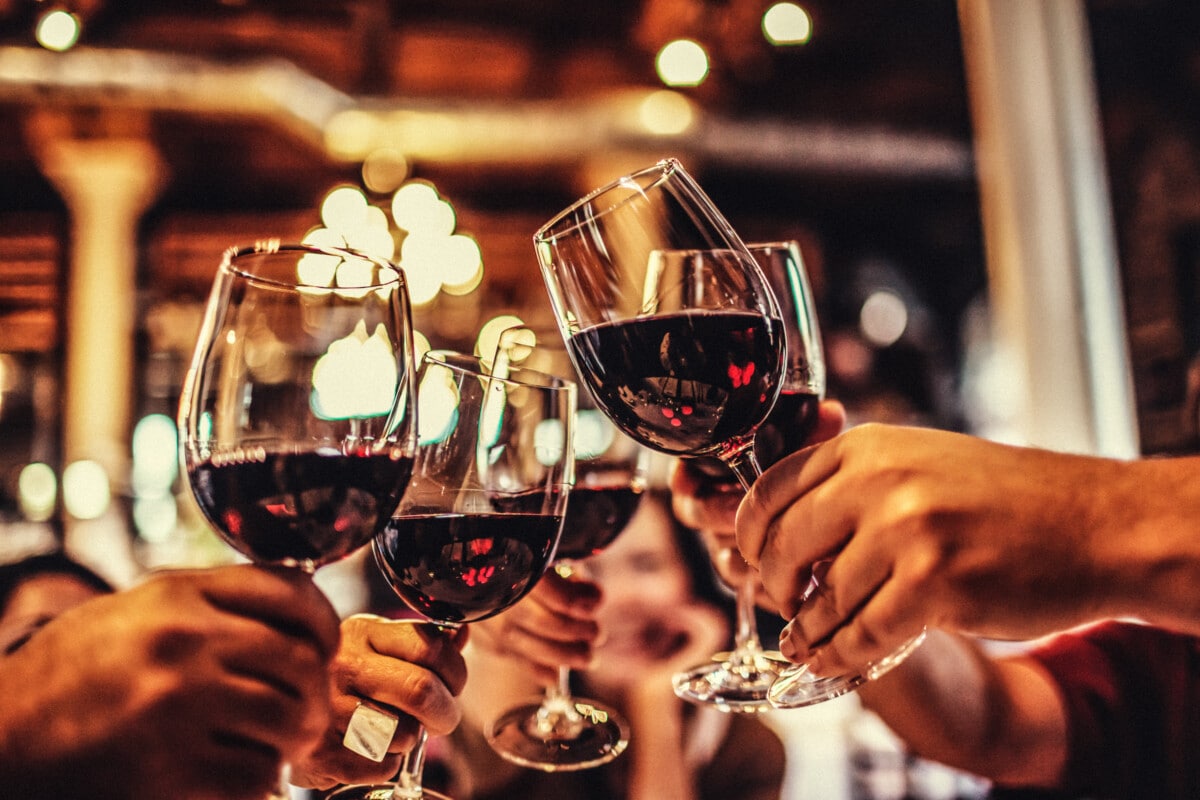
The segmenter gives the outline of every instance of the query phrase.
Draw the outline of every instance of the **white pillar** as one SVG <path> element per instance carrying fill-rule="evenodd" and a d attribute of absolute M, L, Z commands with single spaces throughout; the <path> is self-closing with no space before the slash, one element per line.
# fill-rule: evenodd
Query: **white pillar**
<path fill-rule="evenodd" d="M 975 137 L 991 295 L 999 347 L 1018 367 L 1012 379 L 1020 383 L 1022 406 L 1015 418 L 1028 443 L 1053 449 L 1127 457 L 1138 455 L 1138 439 L 1121 290 L 1087 25 L 1082 0 L 958 0 Z"/>
<path fill-rule="evenodd" d="M 155 147 L 129 120 L 86 117 L 83 122 L 63 114 L 43 113 L 33 116 L 27 132 L 44 174 L 52 181 L 67 205 L 71 227 L 70 262 L 66 289 L 63 418 L 62 428 L 64 465 L 86 458 L 100 463 L 108 474 L 111 486 L 121 490 L 128 475 L 132 407 L 135 396 L 134 334 L 137 296 L 138 224 L 162 183 L 164 170 Z M 68 518 L 68 547 L 75 526 Z"/>

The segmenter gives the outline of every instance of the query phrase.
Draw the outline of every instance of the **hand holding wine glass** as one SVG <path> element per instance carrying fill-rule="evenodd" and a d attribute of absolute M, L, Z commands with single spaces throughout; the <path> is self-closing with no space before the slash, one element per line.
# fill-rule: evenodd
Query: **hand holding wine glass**
<path fill-rule="evenodd" d="M 718 458 L 732 470 L 745 490 L 760 473 L 753 446 L 756 432 L 775 404 L 784 372 L 785 340 L 780 310 L 761 268 L 722 215 L 677 161 L 668 160 L 610 183 L 574 204 L 540 229 L 533 239 L 551 301 L 578 373 L 601 409 L 626 433 L 648 447 L 677 456 Z M 704 678 L 712 685 L 706 699 L 728 709 L 759 708 L 775 673 L 751 647 L 732 654 Z"/>
<path fill-rule="evenodd" d="M 404 755 L 416 745 L 423 726 L 432 735 L 448 735 L 458 726 L 462 713 L 457 698 L 466 683 L 467 667 L 461 651 L 469 636 L 467 627 L 447 633 L 427 625 L 415 625 L 410 622 L 361 612 L 341 620 L 339 648 L 328 669 L 332 719 L 317 747 L 291 765 L 294 784 L 324 790 L 340 784 L 386 781 L 396 775 Z M 344 733 L 360 711 L 364 697 L 375 707 L 398 711 L 396 726 L 379 761 L 367 757 L 344 746 Z"/>
<path fill-rule="evenodd" d="M 181 396 L 178 418 L 182 462 L 190 489 L 206 519 L 229 545 L 254 562 L 294 568 L 310 574 L 320 565 L 339 560 L 367 543 L 390 517 L 410 477 L 416 443 L 413 344 L 408 294 L 400 272 L 390 262 L 348 250 L 272 240 L 226 251 L 217 271 Z"/>
<path fill-rule="evenodd" d="M 605 549 L 624 529 L 638 508 L 646 484 L 647 451 L 618 431 L 588 397 L 580 398 L 575 428 L 576 478 L 555 559 L 555 568 L 563 576 L 585 568 L 581 561 Z M 629 735 L 628 725 L 614 709 L 593 699 L 574 697 L 570 690 L 570 667 L 560 666 L 556 682 L 547 686 L 542 700 L 517 706 L 503 713 L 487 730 L 488 741 L 497 752 L 514 763 L 553 772 L 586 769 L 609 762 L 624 751 Z M 564 343 L 556 327 L 515 326 L 500 333 L 495 359 L 497 371 L 516 363 L 573 380 L 577 379 Z"/>
<path fill-rule="evenodd" d="M 760 465 L 766 468 L 810 443 L 815 435 L 818 442 L 839 432 L 845 416 L 840 408 L 820 410 L 825 391 L 825 369 L 814 300 L 797 242 L 789 241 L 747 245 L 771 283 L 782 310 L 786 337 L 787 362 L 780 397 L 756 436 L 755 447 Z M 770 652 L 764 668 L 776 671 L 778 677 L 766 686 L 759 708 L 804 706 L 838 697 L 901 662 L 923 639 L 920 635 L 882 661 L 867 665 L 863 670 L 819 678 L 804 666 L 788 665 L 777 652 Z M 676 508 L 684 513 L 686 521 L 702 528 L 714 521 L 689 512 L 686 505 L 706 502 L 697 495 L 721 490 L 709 460 L 682 461 L 673 481 Z M 759 582 L 758 572 L 746 569 L 739 580 L 739 640 L 752 636 L 755 641 L 753 605 Z M 675 677 L 676 690 L 683 696 L 702 701 L 710 689 L 705 665 Z M 728 522 L 723 528 L 722 541 L 727 548 L 736 547 L 732 506 L 726 506 Z M 809 587 L 810 593 L 823 590 L 815 576 Z M 741 555 L 735 551 L 727 557 L 741 562 Z M 825 429 L 816 436 L 822 422 Z"/>
<path fill-rule="evenodd" d="M 395 513 L 373 542 L 373 551 L 383 576 L 406 605 L 439 627 L 452 628 L 498 614 L 532 590 L 550 562 L 559 538 L 574 473 L 573 433 L 577 394 L 573 383 L 532 370 L 508 367 L 501 375 L 477 357 L 435 351 L 425 354 L 418 379 L 421 410 L 420 437 L 413 477 Z M 424 735 L 423 731 L 394 783 L 347 787 L 331 795 L 331 800 L 388 800 L 395 798 L 435 800 L 441 796 L 421 787 Z"/>

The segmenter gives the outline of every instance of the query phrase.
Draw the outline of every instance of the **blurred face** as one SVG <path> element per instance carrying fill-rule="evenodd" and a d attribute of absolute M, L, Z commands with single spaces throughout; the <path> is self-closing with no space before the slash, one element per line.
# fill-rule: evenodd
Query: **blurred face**
<path fill-rule="evenodd" d="M 662 660 L 678 647 L 674 627 L 666 624 L 673 610 L 691 601 L 690 576 L 674 541 L 669 511 L 653 500 L 644 502 L 630 524 L 605 551 L 588 559 L 586 569 L 603 588 L 604 599 L 597 612 L 603 635 L 591 674 L 607 670 L 636 668 L 637 663 Z"/>

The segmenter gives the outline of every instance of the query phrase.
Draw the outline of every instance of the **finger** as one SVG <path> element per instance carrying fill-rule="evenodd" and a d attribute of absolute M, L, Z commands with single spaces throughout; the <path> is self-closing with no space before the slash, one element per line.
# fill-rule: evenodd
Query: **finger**
<path fill-rule="evenodd" d="M 522 628 L 513 628 L 508 631 L 504 645 L 506 653 L 519 657 L 534 666 L 544 668 L 551 674 L 555 674 L 558 666 L 565 666 L 573 669 L 586 670 L 591 666 L 595 656 L 595 645 L 599 638 L 599 627 L 592 627 L 589 637 L 566 640 L 559 640 L 540 635 Z"/>
<path fill-rule="evenodd" d="M 779 518 L 787 513 L 797 501 L 836 473 L 841 461 L 840 451 L 835 442 L 808 447 L 786 456 L 759 476 L 740 504 L 736 516 L 736 527 L 738 547 L 749 564 L 757 568 L 772 539 L 781 535 L 796 536 L 795 532 L 779 524 Z M 794 525 L 795 514 L 791 517 Z"/>
<path fill-rule="evenodd" d="M 382 784 L 395 776 L 400 767 L 403 750 L 386 754 L 378 763 L 348 749 L 343 745 L 340 732 L 331 731 L 320 748 L 302 763 L 292 763 L 291 768 L 292 784 L 318 790 L 329 790 L 340 784 Z"/>
<path fill-rule="evenodd" d="M 274 628 L 246 619 L 232 631 L 228 625 L 221 632 L 221 638 L 210 645 L 217 651 L 217 658 L 228 672 L 261 682 L 291 697 L 302 698 L 316 691 L 324 692 L 325 670 L 326 664 L 323 655 L 310 640 L 284 636 Z"/>
<path fill-rule="evenodd" d="M 774 593 L 790 595 L 791 599 L 783 608 L 784 614 L 795 617 L 789 625 L 790 645 L 799 652 L 802 643 L 808 649 L 819 645 L 830 638 L 836 630 L 846 625 L 892 576 L 893 564 L 892 557 L 877 550 L 869 537 L 856 536 L 847 540 L 845 546 L 834 555 L 816 560 L 808 574 L 794 573 L 787 584 L 773 583 L 771 589 Z M 802 588 L 799 583 L 803 578 L 808 581 Z M 774 574 L 769 580 L 780 580 Z"/>
<path fill-rule="evenodd" d="M 853 586 L 858 592 L 838 592 L 828 580 L 829 562 L 820 562 L 814 569 L 814 577 L 799 609 L 780 634 L 780 651 L 788 658 L 794 661 L 802 661 L 829 642 L 836 632 L 846 625 L 878 589 L 886 576 L 874 584 L 868 584 L 864 581 L 855 582 Z"/>
<path fill-rule="evenodd" d="M 364 626 L 366 644 L 373 652 L 389 659 L 407 662 L 431 670 L 455 696 L 460 693 L 467 679 L 466 665 L 453 636 L 448 632 L 430 624 L 400 620 L 363 620 L 359 618 Z"/>
<path fill-rule="evenodd" d="M 862 492 L 853 489 L 849 478 L 842 472 L 837 472 L 803 495 L 794 499 L 770 524 L 758 567 L 763 588 L 787 617 L 795 614 L 809 586 L 812 568 L 817 562 L 831 559 L 852 542 L 861 540 L 855 534 L 866 501 Z"/>
<path fill-rule="evenodd" d="M 847 417 L 845 408 L 842 403 L 836 400 L 822 400 L 818 408 L 818 415 L 816 427 L 807 441 L 811 444 L 817 444 L 833 438 L 842 432 L 845 427 Z"/>
<path fill-rule="evenodd" d="M 190 758 L 180 758 L 185 775 L 180 778 L 184 785 L 195 785 L 210 788 L 214 797 L 241 798 L 264 798 L 277 786 L 282 760 L 280 753 L 248 742 L 236 735 L 217 732 L 211 738 L 211 748 L 205 752 L 192 756 L 197 759 L 194 765 L 189 764 Z"/>
<path fill-rule="evenodd" d="M 744 494 L 737 481 L 719 481 L 701 472 L 689 460 L 678 460 L 672 472 L 669 486 L 671 493 L 673 513 L 685 526 L 732 533 L 738 504 Z"/>
<path fill-rule="evenodd" d="M 496 652 L 504 653 L 518 651 L 513 636 L 520 635 L 540 639 L 552 644 L 592 646 L 600 635 L 599 623 L 593 616 L 581 617 L 559 613 L 540 603 L 527 605 L 519 614 L 515 607 L 491 621 L 476 632 L 480 638 L 486 637 L 486 645 Z"/>
<path fill-rule="evenodd" d="M 283 694 L 256 680 L 234 676 L 224 676 L 222 681 L 192 688 L 185 701 L 179 704 L 179 719 L 210 719 L 214 708 L 226 709 L 213 735 L 232 741 L 241 741 L 244 746 L 289 757 L 310 748 L 329 725 L 330 713 L 327 689 L 322 685 L 300 698 Z"/>
<path fill-rule="evenodd" d="M 309 576 L 297 569 L 267 567 L 255 565 L 240 565 L 198 572 L 201 594 L 214 606 L 230 613 L 259 620 L 290 634 L 310 638 L 328 660 L 335 653 L 339 639 L 339 621 L 334 609 Z"/>
<path fill-rule="evenodd" d="M 723 582 L 730 587 L 736 587 L 749 578 L 753 571 L 741 556 L 735 549 L 722 549 L 710 553 L 710 558 L 718 574 Z M 754 579 L 758 581 L 757 574 Z"/>
<path fill-rule="evenodd" d="M 602 599 L 602 590 L 599 584 L 578 575 L 566 577 L 551 569 L 546 573 L 526 599 L 536 601 L 530 605 L 541 606 L 545 612 L 570 617 L 592 619 Z M 516 608 L 509 610 L 506 614 L 512 613 Z"/>
<path fill-rule="evenodd" d="M 924 628 L 912 605 L 911 590 L 898 581 L 889 579 L 845 625 L 836 631 L 826 644 L 818 648 L 807 662 L 813 673 L 821 675 L 833 675 L 853 671 L 862 675 L 886 663 L 903 646 L 921 633 Z"/>
<path fill-rule="evenodd" d="M 349 686 L 349 693 L 338 697 L 335 706 L 335 717 L 348 720 L 357 705 L 358 698 L 366 698 L 417 718 L 435 735 L 446 734 L 453 730 L 461 720 L 461 710 L 449 689 L 432 671 L 411 663 L 376 655 L 360 659 Z"/>

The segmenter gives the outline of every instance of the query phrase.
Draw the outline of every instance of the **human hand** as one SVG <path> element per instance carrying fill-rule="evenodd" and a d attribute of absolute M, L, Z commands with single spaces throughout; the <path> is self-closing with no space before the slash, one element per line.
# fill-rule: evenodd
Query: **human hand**
<path fill-rule="evenodd" d="M 576 669 L 586 669 L 592 661 L 595 644 L 600 633 L 594 613 L 601 599 L 599 584 L 577 576 L 563 577 L 551 567 L 529 594 L 502 614 L 471 624 L 473 644 L 494 654 L 514 656 L 525 662 L 542 684 L 556 683 L 560 665 Z"/>
<path fill-rule="evenodd" d="M 869 424 L 857 427 L 829 442 L 789 456 L 762 475 L 743 502 L 737 517 L 737 543 L 749 562 L 759 568 L 765 589 L 792 621 L 781 637 L 781 650 L 792 660 L 806 661 L 816 673 L 831 674 L 880 659 L 929 626 L 1001 638 L 1030 638 L 1109 613 L 1106 588 L 1118 580 L 1121 559 L 1103 551 L 1109 545 L 1095 532 L 1126 515 L 1117 489 L 1123 462 L 1013 447 L 944 431 Z M 832 559 L 816 594 L 801 605 L 815 562 Z"/>
<path fill-rule="evenodd" d="M 615 699 L 619 703 L 657 703 L 662 700 L 674 700 L 671 678 L 677 673 L 708 660 L 730 640 L 729 624 L 718 609 L 702 603 L 685 603 L 662 607 L 643 607 L 609 614 L 603 642 L 598 646 L 594 664 L 587 674 L 588 683 L 602 695 Z"/>
<path fill-rule="evenodd" d="M 467 626 L 454 631 L 440 631 L 436 626 L 418 621 L 391 620 L 368 614 L 350 616 L 341 623 L 341 645 L 330 669 L 332 720 L 318 746 L 303 760 L 292 764 L 291 783 L 321 790 L 339 783 L 378 783 L 396 774 L 403 756 L 416 744 L 419 724 L 435 736 L 451 733 L 462 718 L 456 698 L 466 682 L 467 668 L 460 652 L 467 639 Z M 399 722 L 386 757 L 377 763 L 347 749 L 342 742 L 350 719 L 363 698 L 398 711 Z"/>
<path fill-rule="evenodd" d="M 168 797 L 201 800 L 261 800 L 277 782 L 281 764 L 308 751 L 329 721 L 327 665 L 338 645 L 338 622 L 333 609 L 309 577 L 296 571 L 245 565 L 208 570 L 163 572 L 133 588 L 88 601 L 48 623 L 19 650 L 0 661 L 0 681 L 7 693 L 0 716 L 0 781 L 7 793 L 27 798 L 62 797 L 84 790 L 90 798 Z"/>
<path fill-rule="evenodd" d="M 729 586 L 739 586 L 751 570 L 737 549 L 735 520 L 738 507 L 745 493 L 730 472 L 727 477 L 717 477 L 709 470 L 702 469 L 692 459 L 676 459 L 669 478 L 673 512 L 684 525 L 698 531 L 709 552 L 710 558 L 721 579 Z M 846 412 L 841 402 L 825 399 L 819 406 L 816 426 L 808 441 L 814 443 L 823 442 L 837 435 L 845 426 Z M 772 600 L 760 591 L 757 602 L 773 610 L 778 610 Z"/>

